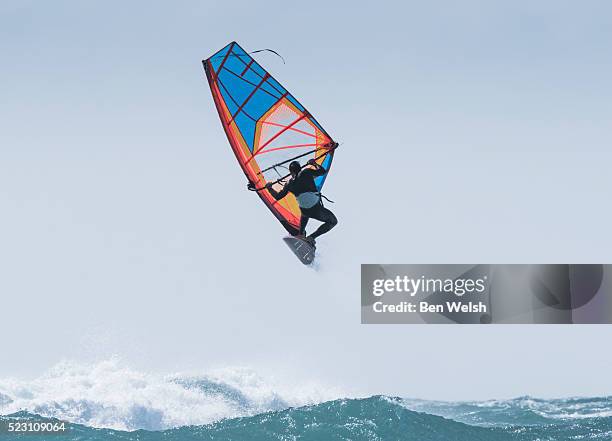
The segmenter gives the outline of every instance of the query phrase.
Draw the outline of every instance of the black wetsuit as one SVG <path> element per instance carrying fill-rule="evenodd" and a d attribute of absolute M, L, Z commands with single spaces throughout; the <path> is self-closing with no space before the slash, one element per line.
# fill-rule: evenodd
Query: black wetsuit
<path fill-rule="evenodd" d="M 270 192 L 275 199 L 279 200 L 286 196 L 289 192 L 297 196 L 303 193 L 312 192 L 319 193 L 314 180 L 316 177 L 324 175 L 326 171 L 322 166 L 315 169 L 309 167 L 301 170 L 297 177 L 291 179 L 280 192 L 276 192 L 273 188 L 269 188 Z M 309 236 L 315 238 L 331 230 L 337 223 L 337 218 L 330 210 L 324 207 L 319 198 L 319 202 L 311 208 L 301 208 L 300 230 L 299 234 L 305 235 L 305 228 L 310 218 L 323 222 L 316 231 Z"/>

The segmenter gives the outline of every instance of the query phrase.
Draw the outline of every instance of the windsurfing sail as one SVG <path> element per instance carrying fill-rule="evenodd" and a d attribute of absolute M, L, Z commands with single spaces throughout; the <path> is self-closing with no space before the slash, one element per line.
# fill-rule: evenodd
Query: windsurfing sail
<path fill-rule="evenodd" d="M 314 159 L 328 172 L 330 168 L 336 144 L 331 137 L 299 101 L 277 81 L 236 42 L 232 42 L 202 62 L 218 113 L 230 144 L 239 163 L 249 182 L 258 190 L 257 194 L 291 235 L 299 233 L 300 211 L 295 197 L 291 193 L 278 202 L 264 186 L 268 183 L 273 183 L 273 188 L 278 191 L 288 177 L 288 164 L 295 159 L 303 165 L 310 159 Z M 323 187 L 327 173 L 315 180 L 318 191 Z"/>

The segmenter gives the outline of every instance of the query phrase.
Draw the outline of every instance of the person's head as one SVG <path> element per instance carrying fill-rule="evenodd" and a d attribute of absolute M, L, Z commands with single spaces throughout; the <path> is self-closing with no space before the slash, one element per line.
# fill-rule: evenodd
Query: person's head
<path fill-rule="evenodd" d="M 301 169 L 301 166 L 299 162 L 297 161 L 292 161 L 289 165 L 289 170 L 292 176 L 295 177 L 298 175 Z"/>

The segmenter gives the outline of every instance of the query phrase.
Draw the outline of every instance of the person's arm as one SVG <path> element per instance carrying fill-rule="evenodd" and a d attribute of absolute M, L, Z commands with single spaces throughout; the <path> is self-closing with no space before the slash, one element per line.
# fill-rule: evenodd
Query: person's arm
<path fill-rule="evenodd" d="M 327 171 L 319 164 L 317 163 L 315 159 L 311 159 L 306 163 L 314 168 L 309 169 L 313 176 L 316 177 L 324 175 Z"/>
<path fill-rule="evenodd" d="M 267 185 L 266 183 L 266 188 L 270 193 L 276 200 L 279 200 L 283 198 L 288 194 L 289 190 L 289 183 L 285 184 L 282 189 L 282 190 L 278 192 L 272 188 L 273 183 L 268 183 Z"/>

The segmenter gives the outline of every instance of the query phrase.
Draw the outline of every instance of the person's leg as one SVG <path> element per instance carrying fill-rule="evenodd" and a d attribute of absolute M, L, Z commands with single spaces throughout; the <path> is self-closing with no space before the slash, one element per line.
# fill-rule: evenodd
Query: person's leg
<path fill-rule="evenodd" d="M 300 223 L 300 230 L 299 234 L 305 236 L 306 234 L 305 229 L 309 219 L 310 218 L 303 213 L 301 214 Z"/>
<path fill-rule="evenodd" d="M 330 230 L 337 225 L 337 219 L 335 215 L 329 209 L 325 208 L 322 204 L 318 204 L 318 205 L 308 210 L 308 216 L 325 223 L 319 226 L 317 230 L 308 236 L 314 239 L 324 234 Z"/>

